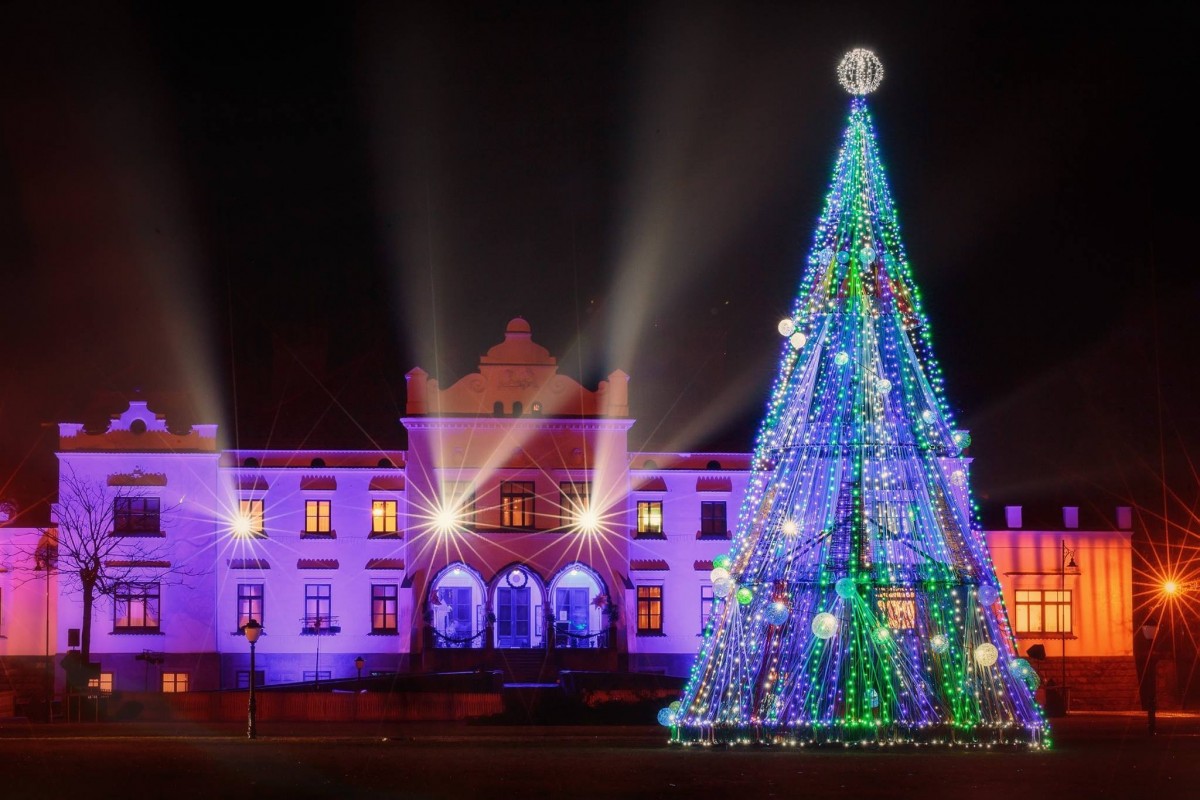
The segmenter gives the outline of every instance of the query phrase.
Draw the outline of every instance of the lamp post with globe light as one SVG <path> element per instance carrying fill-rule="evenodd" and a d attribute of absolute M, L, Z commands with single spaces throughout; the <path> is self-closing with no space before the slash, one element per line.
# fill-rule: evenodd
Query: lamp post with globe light
<path fill-rule="evenodd" d="M 256 687 L 255 674 L 255 647 L 263 629 L 261 624 L 256 619 L 251 619 L 244 625 L 244 634 L 250 646 L 249 689 L 247 739 L 257 739 L 256 722 L 256 698 L 255 691 Z"/>

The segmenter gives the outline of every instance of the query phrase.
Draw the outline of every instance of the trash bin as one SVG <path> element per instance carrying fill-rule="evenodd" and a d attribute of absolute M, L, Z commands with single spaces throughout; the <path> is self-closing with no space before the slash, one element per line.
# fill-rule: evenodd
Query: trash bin
<path fill-rule="evenodd" d="M 1048 717 L 1059 717 L 1066 716 L 1068 712 L 1070 701 L 1070 687 L 1048 686 L 1045 691 L 1045 711 Z"/>

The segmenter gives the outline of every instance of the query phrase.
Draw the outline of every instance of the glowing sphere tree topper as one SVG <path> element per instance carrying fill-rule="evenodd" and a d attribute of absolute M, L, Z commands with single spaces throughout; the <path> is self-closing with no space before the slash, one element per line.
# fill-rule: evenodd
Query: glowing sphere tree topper
<path fill-rule="evenodd" d="M 854 95 L 861 96 L 874 92 L 879 86 L 883 78 L 883 68 L 879 59 L 870 51 L 863 48 L 856 48 L 845 54 L 837 68 L 838 81 L 845 90 Z"/>

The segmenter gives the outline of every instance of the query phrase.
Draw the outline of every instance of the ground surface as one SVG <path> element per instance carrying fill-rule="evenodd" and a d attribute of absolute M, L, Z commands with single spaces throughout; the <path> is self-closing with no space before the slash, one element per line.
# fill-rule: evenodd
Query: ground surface
<path fill-rule="evenodd" d="M 927 748 L 880 751 L 668 748 L 664 729 L 655 727 L 484 726 L 464 724 L 262 724 L 257 741 L 247 741 L 237 726 L 99 724 L 83 725 L 0 723 L 0 798 L 299 798 L 322 797 L 353 798 L 626 798 L 675 797 L 704 800 L 774 797 L 1002 799 L 1007 798 L 1200 798 L 1200 715 L 1159 715 L 1158 735 L 1150 739 L 1143 715 L 1076 715 L 1055 721 L 1055 748 L 1049 752 L 1005 751 L 951 751 Z"/>

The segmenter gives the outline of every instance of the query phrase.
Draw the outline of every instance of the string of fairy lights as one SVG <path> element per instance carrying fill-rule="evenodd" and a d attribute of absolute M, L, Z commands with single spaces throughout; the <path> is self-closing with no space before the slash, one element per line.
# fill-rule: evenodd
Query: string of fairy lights
<path fill-rule="evenodd" d="M 731 552 L 713 560 L 713 609 L 682 698 L 660 712 L 659 719 L 680 743 L 877 744 L 1050 745 L 1048 725 L 1033 696 L 1039 679 L 1027 661 L 1018 657 L 997 579 L 970 500 L 966 433 L 955 429 L 919 296 L 903 244 L 865 96 L 879 86 L 883 68 L 872 53 L 856 49 L 839 65 L 838 80 L 854 96 L 830 186 L 791 315 L 777 326 L 784 341 L 777 375 L 758 437 L 751 476 Z"/>

